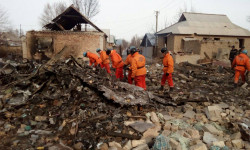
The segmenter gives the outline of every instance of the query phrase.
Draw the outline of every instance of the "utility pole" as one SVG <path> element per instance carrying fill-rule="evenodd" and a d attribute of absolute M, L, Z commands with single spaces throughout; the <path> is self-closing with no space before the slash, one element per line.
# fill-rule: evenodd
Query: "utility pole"
<path fill-rule="evenodd" d="M 156 40 L 155 43 L 155 50 L 153 51 L 155 51 L 154 55 L 157 56 L 157 51 L 158 43 L 157 34 L 155 40 Z M 159 11 L 155 11 L 156 15 L 156 34 L 158 30 L 158 17 Z"/>
<path fill-rule="evenodd" d="M 156 33 L 158 29 L 158 17 L 159 11 L 155 11 L 156 15 Z"/>

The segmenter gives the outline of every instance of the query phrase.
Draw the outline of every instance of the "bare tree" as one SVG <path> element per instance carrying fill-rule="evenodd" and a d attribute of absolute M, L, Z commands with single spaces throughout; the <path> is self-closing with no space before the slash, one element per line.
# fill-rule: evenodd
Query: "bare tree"
<path fill-rule="evenodd" d="M 64 11 L 65 11 L 67 7 L 65 3 L 61 2 L 57 2 L 52 4 L 47 3 L 44 8 L 43 12 L 40 18 L 40 24 L 42 27 L 47 24 L 49 23 L 56 17 Z"/>
<path fill-rule="evenodd" d="M 89 19 L 91 20 L 94 17 L 100 12 L 99 5 L 99 0 L 72 0 L 74 6 L 84 15 Z"/>
<path fill-rule="evenodd" d="M 141 39 L 143 38 L 141 38 L 136 35 L 134 35 L 131 40 L 130 46 L 140 47 L 138 46 L 140 46 Z"/>
<path fill-rule="evenodd" d="M 122 39 L 122 46 L 121 44 L 123 50 L 124 49 L 125 49 L 129 47 L 129 42 L 124 39 Z"/>
<path fill-rule="evenodd" d="M 187 5 L 188 4 L 184 3 L 184 7 L 180 8 L 179 9 L 179 10 L 176 14 L 174 18 L 173 18 L 171 23 L 169 24 L 174 24 L 178 22 L 181 16 L 184 12 L 196 12 L 195 8 L 191 5 L 191 8 L 189 9 L 188 10 Z"/>
<path fill-rule="evenodd" d="M 0 6 L 0 31 L 4 29 L 5 28 L 8 23 L 9 25 L 8 15 L 7 11 L 3 8 Z"/>

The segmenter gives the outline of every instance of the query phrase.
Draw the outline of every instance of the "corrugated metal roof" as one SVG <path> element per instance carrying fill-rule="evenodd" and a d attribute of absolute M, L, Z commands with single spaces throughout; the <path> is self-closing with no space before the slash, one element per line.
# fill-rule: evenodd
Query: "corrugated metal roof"
<path fill-rule="evenodd" d="M 250 32 L 248 30 L 238 26 L 234 24 L 230 21 L 226 15 L 207 14 L 195 13 L 183 13 L 181 17 L 177 23 L 158 32 L 157 31 L 158 36 L 160 34 L 165 34 L 169 33 L 176 34 L 194 34 L 194 33 L 202 35 L 213 35 L 234 36 L 250 36 Z"/>
<path fill-rule="evenodd" d="M 156 38 L 154 34 L 148 33 L 146 33 L 142 41 L 140 46 L 155 46 L 155 38 Z M 147 42 L 149 43 L 146 43 Z"/>

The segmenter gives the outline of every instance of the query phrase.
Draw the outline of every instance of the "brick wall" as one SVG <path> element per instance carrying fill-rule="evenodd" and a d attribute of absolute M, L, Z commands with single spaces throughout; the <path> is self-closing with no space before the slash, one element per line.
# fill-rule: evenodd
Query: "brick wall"
<path fill-rule="evenodd" d="M 41 31 L 28 31 L 26 35 L 26 46 L 27 46 L 26 50 L 24 50 L 23 54 L 29 59 L 33 59 L 35 58 L 36 50 L 35 42 L 37 37 L 49 37 L 53 39 L 53 46 L 54 52 L 46 52 L 45 54 L 49 57 L 51 57 L 63 49 L 64 45 L 70 47 L 70 50 L 65 52 L 63 56 L 67 56 L 71 55 L 77 58 L 82 58 L 83 56 L 83 52 L 88 51 L 94 52 L 95 53 L 97 48 L 99 48 L 104 49 L 105 47 L 106 39 L 104 35 L 104 33 L 98 32 L 69 32 L 71 31 L 66 32 L 46 31 L 47 32 Z"/>
<path fill-rule="evenodd" d="M 0 57 L 4 58 L 2 57 L 7 57 L 9 55 L 18 56 L 22 56 L 22 50 L 21 46 L 9 46 L 1 45 L 0 48 Z"/>

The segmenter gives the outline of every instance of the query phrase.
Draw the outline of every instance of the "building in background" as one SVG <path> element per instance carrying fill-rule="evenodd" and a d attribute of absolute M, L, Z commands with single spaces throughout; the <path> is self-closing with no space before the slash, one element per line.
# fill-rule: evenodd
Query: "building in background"
<path fill-rule="evenodd" d="M 236 25 L 232 23 L 226 15 L 211 14 L 193 13 L 183 13 L 178 22 L 177 23 L 158 32 L 157 31 L 158 43 L 158 53 L 166 44 L 168 49 L 172 51 L 175 55 L 174 55 L 176 63 L 187 61 L 194 64 L 205 58 L 216 59 L 227 59 L 232 46 L 233 44 L 237 48 L 244 46 L 248 49 L 250 49 L 250 32 L 247 30 Z"/>
<path fill-rule="evenodd" d="M 152 62 L 154 57 L 154 55 L 155 57 L 157 53 L 156 51 L 155 44 L 156 40 L 156 36 L 155 35 L 150 33 L 146 33 L 142 40 L 141 45 L 140 43 L 140 48 L 142 51 L 142 55 L 144 55 L 147 61 L 148 62 Z"/>
<path fill-rule="evenodd" d="M 44 26 L 48 30 L 40 31 L 30 31 L 26 33 L 26 39 L 24 43 L 26 48 L 23 51 L 23 58 L 32 59 L 37 59 L 50 58 L 62 50 L 66 46 L 70 47 L 70 51 L 65 52 L 64 57 L 71 55 L 78 58 L 83 58 L 83 51 L 90 51 L 95 52 L 97 48 L 106 49 L 106 41 L 107 35 L 83 15 L 75 8 L 71 5 L 70 7 L 66 9 L 63 13 L 59 15 L 48 24 Z M 92 26 L 96 31 L 92 31 L 82 30 L 81 27 L 82 24 L 88 24 Z"/>

